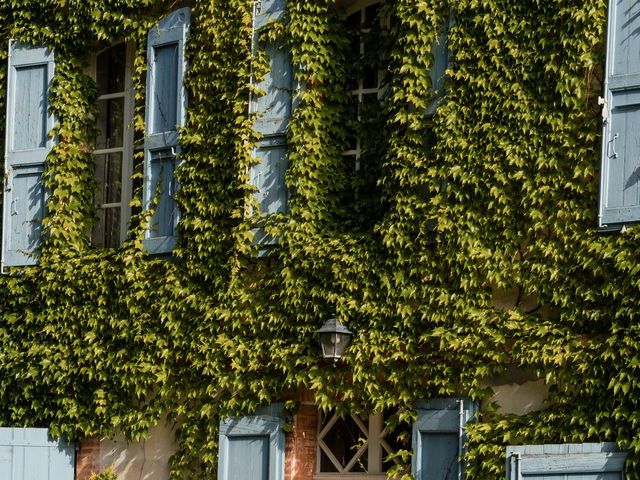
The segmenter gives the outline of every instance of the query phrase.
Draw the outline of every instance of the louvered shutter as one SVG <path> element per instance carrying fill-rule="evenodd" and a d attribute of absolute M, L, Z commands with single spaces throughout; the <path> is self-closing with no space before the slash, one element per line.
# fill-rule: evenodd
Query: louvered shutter
<path fill-rule="evenodd" d="M 0 428 L 0 477 L 4 480 L 75 480 L 75 446 L 62 440 L 55 440 L 50 437 L 47 429 L 23 428 Z"/>
<path fill-rule="evenodd" d="M 12 40 L 9 47 L 7 105 L 6 143 L 3 213 L 2 267 L 21 266 L 37 264 L 42 234 L 42 219 L 45 214 L 46 191 L 42 179 L 46 158 L 54 144 L 54 139 L 47 134 L 54 126 L 54 117 L 49 111 L 49 91 L 55 68 L 54 53 L 45 47 L 33 47 Z"/>
<path fill-rule="evenodd" d="M 283 429 L 284 421 L 282 416 L 283 408 L 281 404 L 275 404 L 259 410 L 255 415 L 249 416 L 228 418 L 220 422 L 219 441 L 218 478 L 222 480 L 284 480 L 285 437 Z"/>
<path fill-rule="evenodd" d="M 433 63 L 429 72 L 431 80 L 432 88 L 431 94 L 433 99 L 427 108 L 427 113 L 430 115 L 434 114 L 436 109 L 442 101 L 444 94 L 445 78 L 446 70 L 449 65 L 449 53 L 447 36 L 449 25 L 447 22 L 440 34 L 438 40 L 432 46 Z"/>
<path fill-rule="evenodd" d="M 608 40 L 605 85 L 605 92 L 603 114 L 603 125 L 599 227 L 606 229 L 617 229 L 626 223 L 636 222 L 640 220 L 640 67 L 640 58 L 637 53 L 640 49 L 640 37 L 636 34 L 640 26 L 640 4 L 635 0 L 611 0 L 609 7 Z"/>
<path fill-rule="evenodd" d="M 250 170 L 250 182 L 257 189 L 255 194 L 259 209 L 259 215 L 287 212 L 288 191 L 285 184 L 285 175 L 287 167 L 287 154 L 286 133 L 292 109 L 293 74 L 290 54 L 282 42 L 260 42 L 260 30 L 270 23 L 283 19 L 287 0 L 264 0 L 255 3 L 254 24 L 254 49 L 264 48 L 269 60 L 269 73 L 256 85 L 265 95 L 253 95 L 251 103 L 251 112 L 257 116 L 254 128 L 261 136 L 254 152 L 257 162 Z M 263 245 L 272 244 L 275 240 L 267 236 L 262 228 L 256 228 L 255 232 L 255 242 Z"/>
<path fill-rule="evenodd" d="M 187 98 L 183 82 L 186 65 L 184 50 L 190 23 L 190 8 L 181 8 L 164 17 L 149 31 L 147 51 L 146 128 L 144 143 L 144 170 L 143 201 L 145 209 L 150 209 L 157 194 L 157 201 L 150 226 L 145 235 L 144 243 L 146 251 L 152 254 L 170 253 L 176 243 L 176 230 L 179 219 L 179 211 L 176 204 L 175 195 L 177 186 L 174 174 L 176 166 L 176 156 L 179 152 L 179 140 L 178 127 L 185 126 Z"/>
<path fill-rule="evenodd" d="M 465 399 L 436 399 L 426 402 L 419 402 L 417 406 L 417 419 L 413 427 L 412 442 L 413 451 L 412 464 L 412 472 L 416 480 L 459 480 L 463 478 L 463 466 L 460 459 L 464 443 L 464 426 L 475 415 L 477 408 L 475 403 Z"/>
<path fill-rule="evenodd" d="M 625 480 L 624 467 L 627 453 L 622 452 L 612 443 L 586 444 L 531 445 L 512 447 L 507 447 L 507 480 Z"/>

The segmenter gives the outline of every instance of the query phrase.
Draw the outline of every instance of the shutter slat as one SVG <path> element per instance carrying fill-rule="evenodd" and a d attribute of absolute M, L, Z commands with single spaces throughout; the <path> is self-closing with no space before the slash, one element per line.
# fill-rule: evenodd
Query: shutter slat
<path fill-rule="evenodd" d="M 153 254 L 163 254 L 171 252 L 176 243 L 176 230 L 180 214 L 174 197 L 177 186 L 174 176 L 176 164 L 176 156 L 179 152 L 179 135 L 178 128 L 186 124 L 186 91 L 183 83 L 186 66 L 184 51 L 190 24 L 190 8 L 181 8 L 162 18 L 150 31 L 148 36 L 147 59 L 146 116 L 144 181 L 143 186 L 143 204 L 145 209 L 150 209 L 157 193 L 159 197 L 150 226 L 145 234 L 144 245 L 147 252 Z"/>
<path fill-rule="evenodd" d="M 638 159 L 640 155 L 640 85 L 640 58 L 637 54 L 640 44 L 636 33 L 640 27 L 640 4 L 634 0 L 610 0 L 609 11 L 607 58 L 605 86 L 605 109 L 602 146 L 600 205 L 599 212 L 599 228 L 616 229 L 627 223 L 640 221 L 640 166 Z"/>
<path fill-rule="evenodd" d="M 54 146 L 54 139 L 47 135 L 54 125 L 55 119 L 49 111 L 49 91 L 55 68 L 54 55 L 52 51 L 44 47 L 35 47 L 12 41 L 9 48 L 7 99 L 6 151 L 3 211 L 2 267 L 34 265 L 38 263 L 39 250 L 42 234 L 42 220 L 45 214 L 46 192 L 42 180 L 42 174 L 45 168 L 46 157 Z"/>

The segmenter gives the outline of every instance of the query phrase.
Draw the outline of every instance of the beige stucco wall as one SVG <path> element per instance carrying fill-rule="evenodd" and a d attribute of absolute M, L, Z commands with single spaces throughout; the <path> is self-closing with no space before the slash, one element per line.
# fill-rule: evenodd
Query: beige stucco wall
<path fill-rule="evenodd" d="M 165 426 L 164 421 L 150 429 L 148 439 L 138 442 L 128 443 L 122 438 L 109 439 L 105 438 L 100 441 L 100 471 L 112 467 L 118 475 L 119 480 L 167 480 L 169 476 L 169 468 L 168 463 L 170 456 L 177 450 L 173 431 Z"/>
<path fill-rule="evenodd" d="M 499 406 L 499 412 L 521 415 L 544 409 L 544 401 L 547 396 L 549 388 L 542 380 L 534 380 L 521 383 L 508 383 L 491 386 L 494 392 L 494 396 L 485 402 L 496 402 Z"/>

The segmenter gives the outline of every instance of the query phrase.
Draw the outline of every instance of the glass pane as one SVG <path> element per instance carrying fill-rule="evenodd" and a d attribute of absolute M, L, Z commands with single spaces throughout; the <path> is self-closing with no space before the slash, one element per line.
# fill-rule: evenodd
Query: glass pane
<path fill-rule="evenodd" d="M 378 88 L 379 65 L 379 61 L 378 57 L 379 53 L 379 39 L 377 34 L 373 34 L 373 30 L 370 34 L 365 36 L 363 40 L 363 47 L 364 51 L 362 59 L 362 74 L 363 88 Z"/>
<path fill-rule="evenodd" d="M 361 446 L 367 441 L 366 436 L 351 416 L 344 418 L 338 418 L 330 429 L 323 438 L 324 442 L 343 468 L 347 466 Z M 322 449 L 321 452 L 321 459 L 320 472 L 338 472 L 330 459 Z M 352 472 L 367 472 L 367 454 L 366 449 L 350 470 Z M 329 413 L 325 419 L 321 428 L 323 428 L 334 415 Z"/>
<path fill-rule="evenodd" d="M 124 115 L 124 98 L 117 99 L 105 100 L 98 101 L 98 108 L 99 112 L 97 126 L 99 131 L 96 141 L 96 149 L 115 148 L 122 147 L 123 143 Z"/>
<path fill-rule="evenodd" d="M 346 20 L 346 24 L 348 29 L 353 32 L 359 31 L 361 24 L 361 11 L 358 11 L 348 16 Z"/>
<path fill-rule="evenodd" d="M 124 91 L 125 87 L 124 83 L 126 58 L 126 47 L 125 43 L 121 43 L 104 51 L 97 56 L 96 75 L 96 79 L 99 95 Z"/>
<path fill-rule="evenodd" d="M 142 175 L 135 175 L 135 173 L 132 177 L 131 188 L 131 198 L 141 198 L 142 194 L 143 184 L 143 180 Z M 142 149 L 135 149 L 133 159 L 134 164 L 133 168 L 133 172 L 142 172 L 143 168 L 143 164 L 144 158 Z M 132 207 L 131 214 L 134 215 L 138 215 L 142 210 L 141 206 Z"/>
<path fill-rule="evenodd" d="M 96 155 L 96 168 L 95 173 L 97 184 L 96 202 L 98 206 L 110 203 L 117 203 L 121 201 L 122 164 L 122 153 L 106 154 Z"/>
<path fill-rule="evenodd" d="M 372 26 L 376 21 L 381 4 L 380 3 L 376 3 L 365 8 L 364 13 L 364 28 L 368 28 Z"/>
<path fill-rule="evenodd" d="M 364 137 L 372 137 L 379 140 L 380 131 L 371 130 L 372 123 L 375 123 L 376 128 L 382 126 L 377 124 L 381 111 L 381 107 L 377 93 L 362 94 L 362 101 L 359 105 L 359 116 L 363 131 L 362 133 Z"/>
<path fill-rule="evenodd" d="M 92 243 L 99 247 L 117 247 L 120 243 L 120 207 L 98 209 L 97 213 L 97 217 L 94 224 L 92 235 Z"/>
<path fill-rule="evenodd" d="M 355 150 L 358 145 L 358 99 L 358 95 L 351 95 L 351 101 L 348 106 L 349 110 L 348 115 L 346 132 L 347 150 Z"/>

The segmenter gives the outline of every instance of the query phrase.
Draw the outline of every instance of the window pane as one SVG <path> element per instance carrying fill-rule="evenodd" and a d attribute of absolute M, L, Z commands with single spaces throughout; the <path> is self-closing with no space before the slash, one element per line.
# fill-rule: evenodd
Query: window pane
<path fill-rule="evenodd" d="M 97 218 L 95 221 L 92 234 L 92 243 L 99 247 L 117 247 L 120 243 L 120 207 L 98 209 L 97 214 Z"/>
<path fill-rule="evenodd" d="M 125 88 L 124 84 L 126 56 L 126 46 L 123 42 L 112 47 L 98 55 L 96 69 L 98 93 L 101 95 L 111 93 L 122 92 Z"/>
<path fill-rule="evenodd" d="M 377 19 L 381 4 L 377 2 L 376 4 L 366 7 L 364 11 L 364 27 L 367 28 L 373 26 Z"/>
<path fill-rule="evenodd" d="M 374 33 L 373 29 L 369 34 L 364 36 L 363 41 L 363 49 L 364 51 L 362 59 L 362 74 L 363 88 L 378 88 L 378 73 L 380 69 L 378 56 L 380 47 L 379 42 L 380 41 L 377 29 Z"/>
<path fill-rule="evenodd" d="M 97 184 L 96 202 L 98 206 L 110 203 L 117 203 L 121 201 L 122 162 L 122 153 L 106 154 L 96 155 L 96 168 L 95 172 Z"/>
<path fill-rule="evenodd" d="M 358 95 L 352 95 L 348 107 L 348 116 L 346 130 L 347 134 L 346 136 L 347 146 L 347 150 L 353 150 L 357 149 L 358 145 L 358 111 L 359 107 L 358 102 Z"/>
<path fill-rule="evenodd" d="M 98 107 L 99 113 L 97 126 L 99 131 L 96 142 L 96 149 L 115 148 L 122 147 L 123 143 L 124 115 L 124 98 L 105 100 L 98 101 Z"/>

